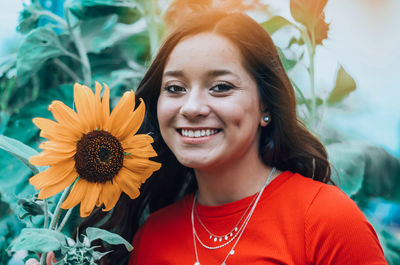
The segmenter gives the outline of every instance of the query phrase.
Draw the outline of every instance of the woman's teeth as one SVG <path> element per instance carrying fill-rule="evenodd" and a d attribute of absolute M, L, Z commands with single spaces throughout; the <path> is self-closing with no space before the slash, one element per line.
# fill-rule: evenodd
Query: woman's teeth
<path fill-rule="evenodd" d="M 196 130 L 191 130 L 183 129 L 181 131 L 182 136 L 187 137 L 191 137 L 195 138 L 199 137 L 210 136 L 215 134 L 219 131 L 215 129 Z"/>

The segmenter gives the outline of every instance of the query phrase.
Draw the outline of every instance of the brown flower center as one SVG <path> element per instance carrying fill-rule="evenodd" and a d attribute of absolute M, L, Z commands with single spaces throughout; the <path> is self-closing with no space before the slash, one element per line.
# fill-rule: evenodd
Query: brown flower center
<path fill-rule="evenodd" d="M 112 135 L 109 132 L 101 130 L 96 130 L 83 135 L 81 139 L 77 143 L 77 150 L 74 157 L 75 163 L 75 167 L 80 177 L 90 182 L 97 182 L 104 183 L 113 179 L 122 167 L 123 163 L 124 151 L 119 141 Z"/>

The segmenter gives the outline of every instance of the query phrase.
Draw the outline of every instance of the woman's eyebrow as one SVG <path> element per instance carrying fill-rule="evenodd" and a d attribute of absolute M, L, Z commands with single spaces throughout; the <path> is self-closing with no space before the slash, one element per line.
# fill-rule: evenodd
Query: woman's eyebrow
<path fill-rule="evenodd" d="M 211 70 L 206 73 L 206 76 L 211 77 L 215 77 L 223 75 L 232 75 L 236 77 L 239 77 L 231 71 L 226 69 L 214 69 L 216 70 Z M 164 73 L 163 76 L 182 77 L 184 77 L 185 76 L 182 70 L 169 70 Z"/>
<path fill-rule="evenodd" d="M 164 72 L 163 76 L 181 77 L 185 76 L 184 75 L 184 73 L 182 71 L 178 70 L 172 70 Z"/>
<path fill-rule="evenodd" d="M 236 74 L 231 71 L 227 69 L 215 69 L 217 70 L 212 70 L 208 71 L 206 75 L 210 77 L 215 77 L 223 75 L 232 75 L 236 77 L 239 77 Z"/>

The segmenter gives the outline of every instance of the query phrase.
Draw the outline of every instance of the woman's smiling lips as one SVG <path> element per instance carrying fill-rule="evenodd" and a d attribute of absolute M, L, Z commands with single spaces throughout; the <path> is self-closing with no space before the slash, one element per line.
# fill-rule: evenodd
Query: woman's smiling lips
<path fill-rule="evenodd" d="M 183 128 L 178 128 L 177 131 L 180 135 L 182 142 L 190 144 L 198 144 L 206 142 L 212 138 L 221 131 L 223 131 L 221 129 L 205 127 L 199 128 L 187 128 L 181 127 Z"/>

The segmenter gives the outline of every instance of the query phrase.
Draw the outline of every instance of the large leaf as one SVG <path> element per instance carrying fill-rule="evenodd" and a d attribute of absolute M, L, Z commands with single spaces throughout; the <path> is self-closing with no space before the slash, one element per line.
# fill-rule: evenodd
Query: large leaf
<path fill-rule="evenodd" d="M 133 24 L 129 24 L 117 23 L 118 19 L 116 15 L 109 16 L 99 17 L 84 21 L 81 26 L 81 33 L 84 45 L 87 51 L 97 53 L 101 52 L 103 49 L 108 48 L 125 39 L 131 36 L 139 33 L 145 31 L 146 27 L 146 23 L 144 19 L 140 19 Z"/>
<path fill-rule="evenodd" d="M 48 28 L 44 27 L 40 27 L 30 32 L 23 41 L 18 51 L 17 60 L 17 77 L 18 85 L 21 86 L 27 83 L 33 74 L 37 72 L 41 67 L 44 62 L 51 58 L 52 58 L 67 54 L 61 43 L 56 33 L 52 30 Z"/>
<path fill-rule="evenodd" d="M 392 155 L 382 148 L 377 146 L 365 145 L 363 149 L 366 158 L 365 175 L 362 188 L 357 195 L 358 200 L 362 197 L 367 199 L 373 197 L 381 197 L 394 202 L 400 202 L 400 160 Z"/>
<path fill-rule="evenodd" d="M 67 2 L 68 4 L 68 9 L 78 18 L 82 20 L 89 18 L 107 15 L 113 14 L 126 13 L 127 10 L 132 9 L 138 9 L 142 10 L 141 4 L 139 2 L 141 1 L 131 0 L 84 0 L 86 1 L 78 0 L 71 0 Z"/>
<path fill-rule="evenodd" d="M 261 26 L 271 35 L 283 27 L 287 26 L 291 26 L 296 27 L 296 26 L 286 19 L 281 16 L 273 16 L 267 21 L 262 23 Z"/>
<path fill-rule="evenodd" d="M 63 246 L 66 244 L 66 236 L 59 232 L 52 230 L 48 229 L 36 228 L 26 228 L 22 230 L 20 235 L 11 243 L 10 248 L 11 251 L 23 250 L 32 251 L 38 253 L 42 253 L 59 250 Z"/>
<path fill-rule="evenodd" d="M 353 91 L 356 89 L 356 84 L 354 80 L 345 70 L 341 65 L 337 73 L 336 83 L 334 88 L 331 92 L 327 100 L 327 103 L 331 105 L 339 102 L 345 98 L 347 96 Z"/>
<path fill-rule="evenodd" d="M 349 143 L 335 143 L 326 146 L 328 154 L 328 158 L 332 166 L 332 179 L 338 187 L 348 195 L 350 196 L 355 194 L 361 189 L 364 178 L 365 162 L 365 157 L 362 148 L 356 145 L 352 145 Z"/>
<path fill-rule="evenodd" d="M 40 172 L 39 168 L 29 163 L 29 159 L 30 157 L 38 154 L 38 152 L 32 148 L 15 139 L 7 137 L 3 135 L 0 135 L 0 148 L 6 151 L 18 159 L 31 169 L 34 174 L 36 174 Z"/>
<path fill-rule="evenodd" d="M 133 249 L 132 245 L 130 243 L 120 236 L 114 233 L 101 229 L 93 227 L 90 227 L 86 229 L 86 233 L 88 238 L 91 243 L 93 240 L 100 239 L 110 244 L 116 245 L 121 244 L 125 245 L 125 246 L 128 251 L 132 251 Z"/>

